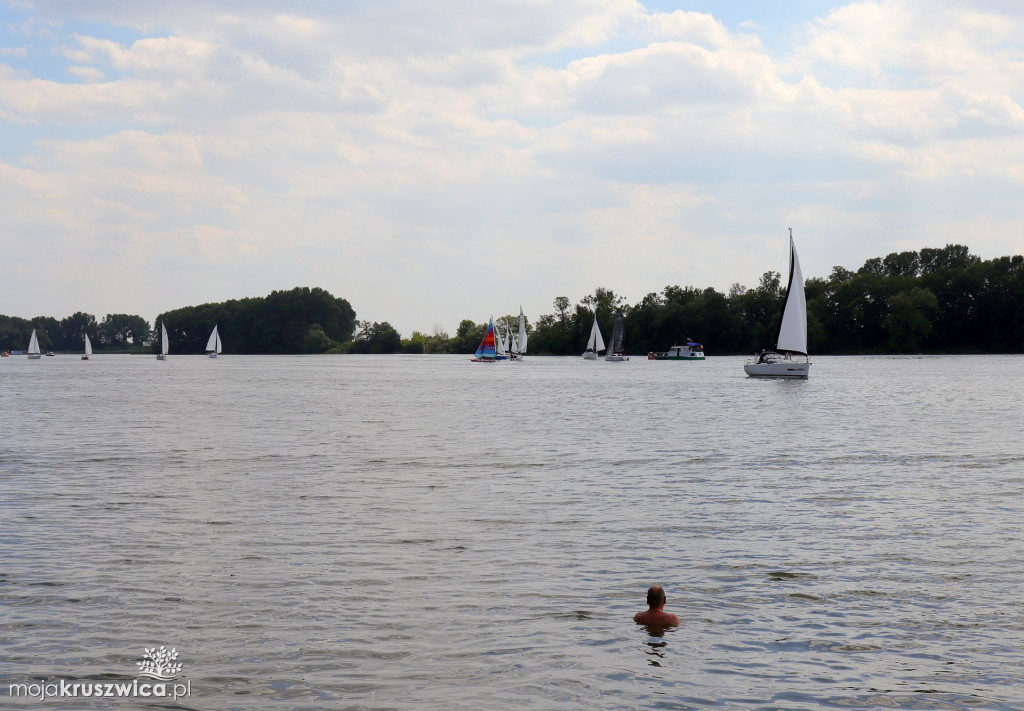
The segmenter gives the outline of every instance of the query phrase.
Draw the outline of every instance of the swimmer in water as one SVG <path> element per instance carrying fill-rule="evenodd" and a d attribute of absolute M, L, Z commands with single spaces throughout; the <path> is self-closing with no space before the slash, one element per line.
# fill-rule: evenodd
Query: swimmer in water
<path fill-rule="evenodd" d="M 664 589 L 660 586 L 656 585 L 649 588 L 647 595 L 648 610 L 639 612 L 633 618 L 637 624 L 660 627 L 679 626 L 679 619 L 676 615 L 663 611 L 667 600 Z"/>

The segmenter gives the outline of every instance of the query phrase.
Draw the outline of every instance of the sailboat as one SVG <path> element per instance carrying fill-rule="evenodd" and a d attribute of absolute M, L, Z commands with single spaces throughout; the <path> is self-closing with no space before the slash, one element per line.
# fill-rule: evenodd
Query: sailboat
<path fill-rule="evenodd" d="M 616 311 L 612 334 L 610 347 L 604 358 L 606 361 L 617 362 L 628 361 L 628 357 L 624 353 L 622 346 L 623 342 L 624 328 L 624 320 L 621 311 Z"/>
<path fill-rule="evenodd" d="M 161 322 L 161 350 L 157 357 L 158 360 L 166 360 L 169 350 L 169 341 L 167 331 L 165 325 Z"/>
<path fill-rule="evenodd" d="M 475 356 L 471 362 L 483 362 L 492 363 L 498 360 L 497 356 L 496 345 L 493 322 L 493 317 L 491 317 L 485 334 L 475 353 Z"/>
<path fill-rule="evenodd" d="M 790 227 L 790 272 L 786 298 L 779 327 L 775 351 L 760 352 L 756 361 L 748 361 L 744 366 L 745 374 L 752 376 L 808 378 L 810 363 L 807 354 L 807 322 L 804 283 Z M 803 361 L 796 360 L 798 356 L 803 356 Z"/>
<path fill-rule="evenodd" d="M 595 310 L 594 321 L 587 347 L 582 356 L 585 360 L 597 360 L 599 351 L 605 350 L 605 344 L 598 325 L 596 312 Z"/>
<path fill-rule="evenodd" d="M 89 360 L 93 353 L 90 339 L 87 333 L 84 336 L 84 353 L 80 360 Z"/>
<path fill-rule="evenodd" d="M 518 362 L 522 361 L 527 349 L 527 338 L 525 317 L 520 306 L 520 313 L 518 321 L 518 334 L 514 332 L 509 333 L 510 344 L 509 357 L 510 362 Z"/>
<path fill-rule="evenodd" d="M 527 351 L 527 347 L 528 335 L 526 329 L 526 321 L 523 312 L 522 307 L 520 307 L 520 313 L 518 321 L 518 353 L 517 351 L 518 360 L 522 360 Z"/>
<path fill-rule="evenodd" d="M 30 359 L 41 359 L 41 352 L 35 328 L 33 329 L 27 351 L 27 357 Z"/>
<path fill-rule="evenodd" d="M 508 360 L 508 333 L 506 328 L 506 333 L 503 337 L 500 332 L 500 324 L 498 329 L 495 333 L 495 360 L 501 361 Z"/>
<path fill-rule="evenodd" d="M 208 353 L 210 358 L 216 358 L 222 350 L 222 343 L 219 337 L 217 324 L 215 326 L 211 334 L 205 349 Z"/>

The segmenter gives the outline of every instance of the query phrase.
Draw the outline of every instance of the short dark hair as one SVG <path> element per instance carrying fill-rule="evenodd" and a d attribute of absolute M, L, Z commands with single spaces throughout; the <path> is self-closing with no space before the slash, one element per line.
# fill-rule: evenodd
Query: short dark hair
<path fill-rule="evenodd" d="M 664 604 L 666 597 L 664 589 L 658 585 L 650 587 L 647 593 L 647 604 L 652 607 Z"/>

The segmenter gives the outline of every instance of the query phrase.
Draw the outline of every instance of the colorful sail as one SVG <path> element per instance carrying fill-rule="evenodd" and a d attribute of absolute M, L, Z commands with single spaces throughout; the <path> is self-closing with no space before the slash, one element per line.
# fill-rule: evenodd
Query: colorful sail
<path fill-rule="evenodd" d="M 476 351 L 475 356 L 478 359 L 495 359 L 496 355 L 496 348 L 493 321 L 492 317 L 489 322 L 487 331 Z"/>

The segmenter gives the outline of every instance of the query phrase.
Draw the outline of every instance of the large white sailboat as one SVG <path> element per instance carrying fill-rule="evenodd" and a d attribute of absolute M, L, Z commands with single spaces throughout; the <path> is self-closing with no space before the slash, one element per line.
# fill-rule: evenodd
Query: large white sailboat
<path fill-rule="evenodd" d="M 80 360 L 89 360 L 93 353 L 91 342 L 89 337 L 87 333 L 84 336 L 84 353 Z"/>
<path fill-rule="evenodd" d="M 27 351 L 27 355 L 28 359 L 41 359 L 42 356 L 35 328 L 33 329 Z"/>
<path fill-rule="evenodd" d="M 169 341 L 167 331 L 165 325 L 161 322 L 161 350 L 157 357 L 158 360 L 165 360 L 169 352 Z"/>
<path fill-rule="evenodd" d="M 518 321 L 518 334 L 513 333 L 511 337 L 512 344 L 510 356 L 510 360 L 517 362 L 522 361 L 527 351 L 527 341 L 526 322 L 521 306 Z"/>
<path fill-rule="evenodd" d="M 215 326 L 206 345 L 206 350 L 208 353 L 210 358 L 215 358 L 222 352 L 222 344 L 219 336 L 217 324 Z"/>
<path fill-rule="evenodd" d="M 748 361 L 744 366 L 745 373 L 749 376 L 808 378 L 810 364 L 807 352 L 807 322 L 804 283 L 790 227 L 790 272 L 786 298 L 779 327 L 775 351 L 760 352 L 756 360 Z M 797 360 L 802 356 L 804 360 Z"/>
<path fill-rule="evenodd" d="M 621 311 L 617 311 L 615 317 L 609 350 L 604 357 L 605 361 L 616 362 L 629 361 L 623 350 L 624 320 Z"/>
<path fill-rule="evenodd" d="M 581 356 L 587 360 L 597 360 L 599 352 L 605 349 L 605 344 L 598 325 L 596 312 L 595 310 L 594 321 L 586 349 Z"/>

